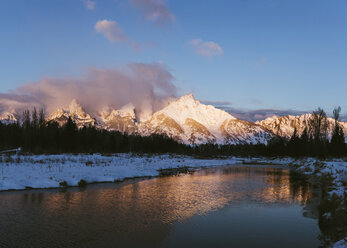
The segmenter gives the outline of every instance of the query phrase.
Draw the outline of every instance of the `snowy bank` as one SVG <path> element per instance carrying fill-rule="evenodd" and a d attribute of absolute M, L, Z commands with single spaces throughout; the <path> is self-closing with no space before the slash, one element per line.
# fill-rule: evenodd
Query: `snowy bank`
<path fill-rule="evenodd" d="M 6 156 L 0 157 L 0 190 L 16 190 L 30 188 L 50 188 L 59 187 L 61 182 L 65 182 L 70 186 L 77 186 L 79 181 L 82 179 L 88 183 L 101 182 L 111 182 L 128 178 L 151 176 L 159 176 L 159 170 L 164 169 L 184 167 L 192 167 L 190 168 L 203 167 L 218 166 L 242 163 L 242 160 L 234 157 L 226 159 L 197 159 L 187 156 L 164 155 L 146 156 L 136 156 L 129 154 L 121 154 L 109 156 L 105 156 L 96 154 L 92 155 L 76 155 L 65 154 L 61 155 L 29 155 L 25 156 L 19 155 Z"/>

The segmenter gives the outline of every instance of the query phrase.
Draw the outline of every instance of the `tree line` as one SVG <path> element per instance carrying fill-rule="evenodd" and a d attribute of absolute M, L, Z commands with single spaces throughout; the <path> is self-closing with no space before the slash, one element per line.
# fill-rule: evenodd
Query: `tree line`
<path fill-rule="evenodd" d="M 292 137 L 288 140 L 278 137 L 274 138 L 268 145 L 268 150 L 276 155 L 285 155 L 297 157 L 301 156 L 324 157 L 332 156 L 335 157 L 339 157 L 347 155 L 347 151 L 343 129 L 339 122 L 340 118 L 341 108 L 337 106 L 333 111 L 334 124 L 332 134 L 329 134 L 329 121 L 326 113 L 323 109 L 319 108 L 313 112 L 301 135 L 298 135 L 297 129 L 295 127 Z"/>
<path fill-rule="evenodd" d="M 48 153 L 52 154 L 61 153 L 122 153 L 126 152 L 145 153 L 166 153 L 170 152 L 179 153 L 183 153 L 186 146 L 175 141 L 166 136 L 155 134 L 145 137 L 137 135 L 130 135 L 115 131 L 109 131 L 95 128 L 93 126 L 78 128 L 75 122 L 70 117 L 62 127 L 56 122 L 51 121 L 47 122 L 45 118 L 44 110 L 37 111 L 35 108 L 33 111 L 23 111 L 22 120 L 12 124 L 0 124 L 0 150 L 11 149 L 21 147 L 24 152 L 37 153 Z"/>
<path fill-rule="evenodd" d="M 0 150 L 11 149 L 21 147 L 24 152 L 37 153 L 48 153 L 52 154 L 59 153 L 122 153 L 126 152 L 143 153 L 168 153 L 189 154 L 201 156 L 231 155 L 240 156 L 289 156 L 298 157 L 302 156 L 325 157 L 331 156 L 338 157 L 347 155 L 347 150 L 343 130 L 339 122 L 341 109 L 339 107 L 334 109 L 333 115 L 335 120 L 333 132 L 330 138 L 328 130 L 328 120 L 327 115 L 323 109 L 319 108 L 313 112 L 302 133 L 299 135 L 297 130 L 295 129 L 291 138 L 287 139 L 276 135 L 269 141 L 267 145 L 261 144 L 220 145 L 214 144 L 207 144 L 195 146 L 190 146 L 182 144 L 164 135 L 154 134 L 149 136 L 131 135 L 122 132 L 98 129 L 93 126 L 78 128 L 73 120 L 69 118 L 64 125 L 60 126 L 57 122 L 46 121 L 44 110 L 23 111 L 22 120 L 15 123 L 5 125 L 0 122 Z"/>

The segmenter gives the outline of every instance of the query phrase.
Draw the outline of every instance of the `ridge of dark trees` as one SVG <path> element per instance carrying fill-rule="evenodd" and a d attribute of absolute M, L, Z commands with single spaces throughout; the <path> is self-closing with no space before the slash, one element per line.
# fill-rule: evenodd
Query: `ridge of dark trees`
<path fill-rule="evenodd" d="M 45 122 L 45 114 L 43 110 L 24 111 L 20 122 L 5 125 L 0 122 L 0 150 L 12 149 L 21 147 L 24 152 L 53 154 L 61 153 L 167 153 L 188 154 L 202 156 L 235 155 L 236 156 L 289 156 L 298 157 L 302 156 L 325 157 L 339 157 L 347 155 L 347 150 L 343 130 L 339 123 L 341 108 L 339 107 L 334 109 L 333 115 L 335 120 L 334 129 L 331 139 L 328 136 L 328 122 L 326 113 L 320 107 L 312 113 L 312 117 L 300 136 L 295 128 L 292 138 L 288 139 L 278 136 L 269 141 L 268 145 L 260 144 L 221 145 L 211 144 L 206 144 L 194 146 L 190 146 L 182 144 L 164 135 L 157 134 L 153 134 L 149 136 L 131 135 L 115 131 L 109 131 L 92 127 L 94 126 L 84 127 L 79 129 L 71 118 L 62 126 L 55 122 Z"/>

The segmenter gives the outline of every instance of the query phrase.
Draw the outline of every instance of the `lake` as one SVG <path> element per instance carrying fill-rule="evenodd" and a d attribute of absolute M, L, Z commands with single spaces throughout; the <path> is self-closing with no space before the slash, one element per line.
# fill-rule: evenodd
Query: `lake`
<path fill-rule="evenodd" d="M 320 243 L 318 239 L 320 233 L 315 211 L 317 200 L 311 184 L 298 179 L 287 168 L 281 168 L 247 165 L 200 169 L 190 174 L 181 174 L 177 176 L 168 176 L 145 180 L 136 180 L 113 184 L 96 184 L 81 188 L 18 191 L 0 193 L 0 247 L 248 247 L 297 247 L 318 247 Z"/>

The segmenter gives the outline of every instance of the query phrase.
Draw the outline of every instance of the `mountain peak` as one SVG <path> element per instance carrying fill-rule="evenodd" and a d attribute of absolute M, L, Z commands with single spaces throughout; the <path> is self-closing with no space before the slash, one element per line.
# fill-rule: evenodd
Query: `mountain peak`
<path fill-rule="evenodd" d="M 70 118 L 74 121 L 78 127 L 88 126 L 90 125 L 94 126 L 95 122 L 95 119 L 85 112 L 81 106 L 77 101 L 76 99 L 73 99 L 67 108 L 63 108 L 59 109 L 51 114 L 47 119 L 47 121 L 55 121 L 62 125 Z"/>
<path fill-rule="evenodd" d="M 86 116 L 86 114 L 82 107 L 81 106 L 77 101 L 76 99 L 73 99 L 69 105 L 67 110 L 72 114 L 80 116 Z"/>
<path fill-rule="evenodd" d="M 180 97 L 176 102 L 187 104 L 197 103 L 201 103 L 199 101 L 195 99 L 193 93 L 189 93 L 191 94 L 187 94 Z"/>
<path fill-rule="evenodd" d="M 8 124 L 15 123 L 17 120 L 16 116 L 12 113 L 8 112 L 4 112 L 0 114 L 0 122 L 2 122 L 4 124 Z"/>

